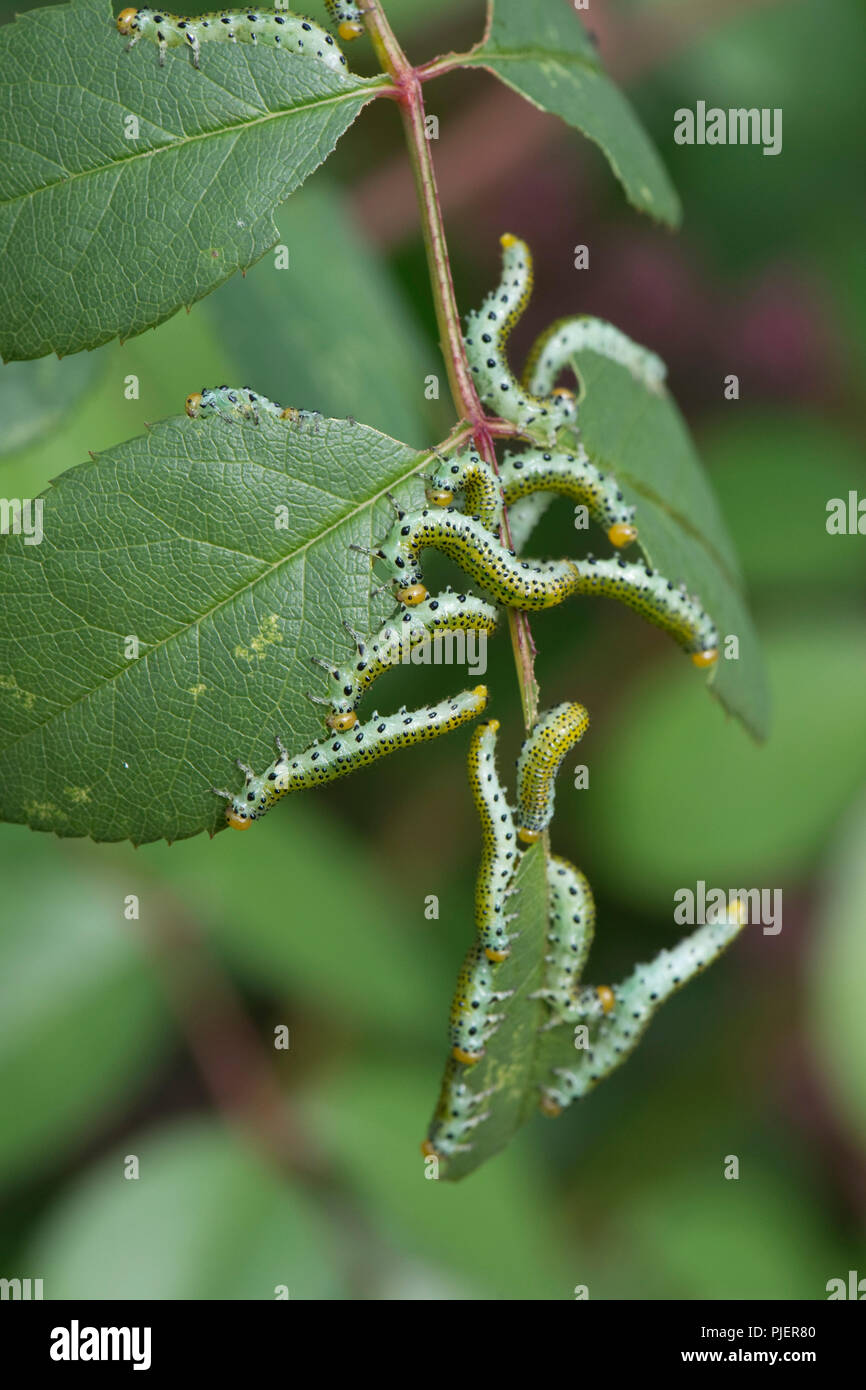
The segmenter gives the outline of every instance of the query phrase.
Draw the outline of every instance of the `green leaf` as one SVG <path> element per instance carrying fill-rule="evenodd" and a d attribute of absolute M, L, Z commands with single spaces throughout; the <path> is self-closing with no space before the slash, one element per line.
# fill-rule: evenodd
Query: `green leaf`
<path fill-rule="evenodd" d="M 28 1249 L 28 1260 L 45 1281 L 45 1296 L 52 1299 L 274 1300 L 277 1287 L 288 1286 L 290 1300 L 318 1300 L 344 1297 L 337 1234 L 316 1208 L 290 1186 L 274 1168 L 237 1137 L 209 1122 L 189 1121 L 158 1132 L 127 1137 L 122 1148 L 84 1175 L 48 1214 Z M 139 1159 L 139 1177 L 126 1177 L 128 1154 Z"/>
<path fill-rule="evenodd" d="M 769 724 L 769 703 L 765 673 L 757 635 L 743 597 L 737 553 L 684 421 L 670 393 L 650 391 L 624 367 L 587 349 L 577 354 L 573 364 L 582 388 L 579 414 L 581 439 L 593 463 L 616 476 L 628 500 L 636 506 L 639 544 L 649 565 L 696 594 L 717 625 L 722 643 L 721 657 L 707 684 L 712 694 L 759 740 L 766 736 Z M 730 634 L 739 638 L 739 659 L 725 659 L 724 640 Z"/>
<path fill-rule="evenodd" d="M 548 926 L 548 900 L 544 849 L 541 844 L 532 848 L 523 856 L 514 882 L 520 893 L 508 907 L 519 914 L 513 929 L 518 934 L 510 956 L 496 971 L 496 990 L 515 992 L 496 1009 L 505 1016 L 487 1046 L 483 1059 L 464 1074 L 474 1092 L 496 1089 L 483 1106 L 490 1116 L 472 1132 L 471 1150 L 442 1161 L 442 1176 L 451 1182 L 467 1176 L 507 1145 L 517 1128 L 525 1122 L 537 1107 L 539 1094 L 534 1078 L 535 1053 L 539 1045 L 539 1027 L 546 1021 L 547 1009 L 543 1002 L 530 996 L 541 987 Z"/>
<path fill-rule="evenodd" d="M 237 756 L 267 767 L 278 731 L 289 747 L 304 747 L 323 732 L 322 716 L 304 697 L 312 683 L 310 656 L 347 658 L 353 645 L 341 624 L 370 632 L 394 603 L 390 594 L 371 609 L 369 561 L 348 546 L 369 546 L 383 535 L 394 515 L 382 495 L 407 480 L 420 464 L 417 454 L 387 436 L 353 422 L 328 420 L 298 428 L 266 416 L 260 426 L 173 419 L 65 474 L 44 498 L 43 543 L 30 546 L 24 534 L 0 539 L 0 787 L 0 815 L 63 835 L 90 835 L 97 840 L 179 838 L 222 825 L 222 805 L 209 789 L 238 782 Z M 407 496 L 419 502 L 423 487 L 417 479 Z"/>
<path fill-rule="evenodd" d="M 0 879 L 3 885 L 2 930 L 0 934 L 0 1175 L 4 1180 L 48 1169 L 62 1162 L 68 1152 L 89 1139 L 95 1127 L 116 1122 L 160 1055 L 168 1033 L 161 993 L 147 965 L 134 923 L 124 919 L 124 899 L 130 884 L 79 871 L 49 842 L 21 831 L 7 830 L 0 841 Z"/>
<path fill-rule="evenodd" d="M 451 423 L 444 404 L 424 400 L 425 376 L 433 373 L 446 380 L 441 351 L 422 334 L 391 274 L 349 216 L 345 198 L 326 180 L 316 180 L 292 199 L 277 215 L 278 241 L 289 250 L 289 269 L 277 270 L 271 257 L 264 259 L 245 278 L 235 277 L 207 302 L 206 310 L 243 366 L 243 379 L 264 394 L 288 404 L 361 419 L 401 439 L 422 440 L 444 436 Z M 203 384 L 196 378 L 189 389 Z"/>
<path fill-rule="evenodd" d="M 673 662 L 636 683 L 621 702 L 617 720 L 593 755 L 604 772 L 594 783 L 592 813 L 584 822 L 591 865 L 613 891 L 646 909 L 655 901 L 672 911 L 674 890 L 701 881 L 724 888 L 769 887 L 804 879 L 833 825 L 866 775 L 866 660 L 858 621 L 800 618 L 795 626 L 768 634 L 767 651 L 776 715 L 773 736 L 764 748 L 751 747 L 730 724 L 706 720 L 691 672 Z"/>
<path fill-rule="evenodd" d="M 3 421 L 3 432 L 0 438 L 0 455 L 7 456 L 30 445 L 51 433 L 78 401 L 93 381 L 100 363 L 93 357 L 80 357 L 62 362 L 55 359 L 29 363 L 8 363 L 0 369 L 0 417 Z"/>
<path fill-rule="evenodd" d="M 866 1020 L 863 1007 L 863 983 L 866 960 L 866 804 L 861 800 L 844 828 L 831 870 L 829 887 L 806 976 L 814 1036 L 831 1093 L 862 1141 L 866 1140 Z"/>
<path fill-rule="evenodd" d="M 632 205 L 673 227 L 679 223 L 681 212 L 679 200 L 659 156 L 630 105 L 604 71 L 585 29 L 574 12 L 569 13 L 561 0 L 490 0 L 488 30 L 483 43 L 465 58 L 465 66 L 483 66 L 539 108 L 556 115 L 579 130 L 600 147 Z"/>
<path fill-rule="evenodd" d="M 234 272 L 255 262 L 278 239 L 272 211 L 315 170 L 384 81 L 331 72 L 319 61 L 246 44 L 217 46 L 204 51 L 201 71 L 195 71 L 185 50 L 170 50 L 162 70 L 153 45 L 143 43 L 127 54 L 106 0 L 73 0 L 72 4 L 34 11 L 0 30 L 0 64 L 6 96 L 0 132 L 0 241 L 5 269 L 0 290 L 0 353 L 6 358 L 34 358 L 53 351 L 63 355 L 142 332 L 205 295 Z M 125 121 L 132 115 L 139 121 L 138 139 L 127 138 Z"/>

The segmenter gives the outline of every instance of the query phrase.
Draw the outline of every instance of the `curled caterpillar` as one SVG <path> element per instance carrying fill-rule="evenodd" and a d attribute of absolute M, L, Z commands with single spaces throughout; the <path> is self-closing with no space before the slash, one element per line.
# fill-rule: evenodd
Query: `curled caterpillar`
<path fill-rule="evenodd" d="M 379 676 L 400 662 L 407 651 L 417 648 L 439 633 L 469 631 L 493 633 L 499 615 L 493 606 L 470 594 L 456 593 L 449 589 L 415 607 L 403 604 L 373 637 L 365 638 L 347 627 L 357 644 L 357 658 L 353 663 L 341 666 L 316 657 L 313 662 L 327 671 L 332 681 L 332 694 L 329 698 L 312 696 L 313 702 L 331 707 L 326 722 L 335 731 L 346 731 L 357 723 L 357 707 L 365 693 Z"/>
<path fill-rule="evenodd" d="M 238 794 L 214 788 L 214 793 L 227 799 L 226 821 L 234 829 L 244 829 L 267 813 L 276 802 L 289 793 L 335 780 L 398 749 L 439 736 L 473 719 L 485 708 L 488 696 L 487 688 L 482 685 L 422 709 L 408 712 L 404 707 L 395 714 L 384 716 L 374 715 L 370 720 L 351 729 L 348 734 L 314 744 L 292 756 L 277 739 L 279 757 L 259 776 L 242 763 L 238 763 L 246 778 L 244 790 Z"/>
<path fill-rule="evenodd" d="M 354 3 L 344 3 L 344 0 L 324 0 L 325 5 L 332 22 L 337 28 L 338 35 L 343 41 L 348 42 L 360 37 L 364 31 L 361 8 Z"/>
<path fill-rule="evenodd" d="M 462 491 L 467 512 L 476 515 L 492 530 L 500 524 L 503 503 L 509 508 L 524 497 L 545 492 L 556 492 L 586 506 L 591 517 L 606 530 L 608 538 L 615 547 L 622 548 L 637 539 L 638 531 L 634 524 L 634 508 L 627 504 L 615 479 L 605 474 L 590 461 L 581 445 L 573 453 L 531 449 L 504 456 L 497 478 L 489 464 L 470 450 L 451 460 L 441 460 L 429 477 L 428 499 L 437 506 L 450 506 L 456 492 Z"/>
<path fill-rule="evenodd" d="M 476 883 L 475 910 L 477 940 L 491 962 L 502 962 L 510 954 L 508 923 L 511 919 L 505 910 L 509 886 L 515 870 L 517 841 L 512 813 L 496 769 L 495 752 L 499 721 L 491 720 L 473 730 L 468 759 L 469 783 L 482 826 L 482 858 Z"/>
<path fill-rule="evenodd" d="M 576 418 L 575 393 L 559 387 L 542 397 L 532 394 L 522 386 L 508 365 L 507 344 L 510 331 L 522 313 L 530 297 L 533 279 L 532 257 L 527 244 L 510 233 L 499 238 L 503 251 L 502 275 L 499 285 L 485 300 L 480 309 L 467 315 L 464 342 L 468 360 L 481 400 L 495 409 L 497 415 L 552 443 L 558 429 Z"/>
<path fill-rule="evenodd" d="M 695 666 L 712 667 L 718 656 L 718 632 L 698 601 L 659 573 L 621 559 L 611 560 L 554 561 L 543 564 L 521 559 L 500 544 L 479 519 L 448 508 L 406 513 L 395 503 L 397 520 L 377 550 L 370 552 L 359 546 L 353 547 L 387 563 L 394 579 L 403 587 L 398 591 L 402 603 L 420 603 L 427 595 L 419 556 L 427 548 L 434 548 L 455 561 L 499 602 L 521 610 L 543 609 L 559 603 L 573 594 L 600 595 L 616 598 L 671 635 L 691 655 Z"/>
<path fill-rule="evenodd" d="M 313 21 L 289 12 L 277 12 L 273 10 L 227 10 L 209 13 L 197 18 L 182 18 L 160 10 L 130 7 L 121 11 L 116 22 L 119 33 L 129 37 L 128 51 L 143 38 L 158 45 L 160 66 L 164 65 L 167 48 L 183 45 L 190 50 L 193 66 L 199 69 L 201 44 L 209 42 L 244 42 L 280 47 L 289 52 L 318 59 L 331 71 L 340 72 L 346 67 L 346 60 L 332 35 Z"/>
<path fill-rule="evenodd" d="M 470 1150 L 471 1145 L 463 1142 L 475 1128 L 489 1117 L 489 1112 L 478 1113 L 484 1103 L 493 1093 L 495 1088 L 473 1093 L 463 1078 L 463 1069 L 452 1057 L 447 1062 L 441 1090 L 427 1136 L 421 1146 L 422 1153 L 426 1156 L 435 1155 L 445 1157 Z"/>
<path fill-rule="evenodd" d="M 187 396 L 185 404 L 186 413 L 190 418 L 217 417 L 231 423 L 251 422 L 258 424 L 264 414 L 287 422 L 297 424 L 317 422 L 324 418 L 316 412 L 300 410 L 291 407 L 284 407 L 247 387 L 232 387 L 225 385 L 218 388 L 204 388 Z"/>
<path fill-rule="evenodd" d="M 584 707 L 577 703 L 563 703 L 543 713 L 522 745 L 517 764 L 517 813 L 518 835 L 523 842 L 530 843 L 538 840 L 553 818 L 555 793 L 555 779 L 564 758 L 569 751 L 583 736 L 589 724 L 589 717 Z"/>
<path fill-rule="evenodd" d="M 490 1012 L 492 1005 L 509 997 L 514 991 L 494 991 L 495 966 L 488 958 L 480 942 L 476 940 L 468 950 L 460 969 L 450 1011 L 451 1058 L 464 1065 L 473 1065 L 483 1058 L 486 1042 L 495 1030 L 502 1016 Z"/>
<path fill-rule="evenodd" d="M 524 378 L 525 385 L 534 392 L 549 392 L 563 368 L 572 367 L 575 354 L 584 349 L 589 349 L 624 366 L 649 389 L 657 393 L 661 392 L 667 373 L 665 363 L 653 352 L 635 343 L 611 323 L 589 316 L 562 318 L 550 326 L 535 342 L 528 358 Z"/>
<path fill-rule="evenodd" d="M 550 899 L 548 941 L 543 988 L 536 994 L 547 1002 L 557 1022 L 567 1021 L 577 1015 L 582 1017 L 587 1012 L 588 1000 L 579 998 L 579 985 L 593 937 L 596 917 L 595 905 L 590 885 L 585 875 L 563 858 L 552 855 L 547 862 L 546 872 Z"/>
<path fill-rule="evenodd" d="M 638 965 L 629 977 L 615 988 L 603 987 L 587 995 L 588 1010 L 584 1017 L 597 1020 L 588 1049 L 576 1051 L 577 1062 L 571 1067 L 553 1069 L 553 1080 L 542 1090 L 541 1107 L 547 1115 L 556 1115 L 573 1100 L 582 1097 L 626 1059 L 634 1049 L 661 1004 L 720 955 L 742 930 L 742 921 L 732 914 L 729 919 L 701 926 L 670 950 L 663 950 L 651 963 Z"/>
<path fill-rule="evenodd" d="M 579 577 L 575 565 L 568 561 L 549 562 L 545 564 L 519 559 L 495 539 L 479 519 L 452 510 L 426 509 L 408 514 L 397 505 L 397 520 L 377 550 L 368 553 L 387 564 L 392 575 L 403 587 L 400 591 L 402 602 L 407 586 L 420 593 L 415 603 L 426 597 L 419 557 L 424 549 L 432 548 L 454 560 L 499 602 L 523 610 L 543 609 L 560 603 L 578 588 Z"/>
<path fill-rule="evenodd" d="M 496 531 L 502 522 L 504 498 L 500 481 L 492 467 L 471 448 L 451 458 L 440 457 L 435 467 L 426 479 L 426 494 L 431 504 L 443 508 L 451 506 L 457 493 L 463 493 L 466 513 L 477 517 L 488 530 Z"/>

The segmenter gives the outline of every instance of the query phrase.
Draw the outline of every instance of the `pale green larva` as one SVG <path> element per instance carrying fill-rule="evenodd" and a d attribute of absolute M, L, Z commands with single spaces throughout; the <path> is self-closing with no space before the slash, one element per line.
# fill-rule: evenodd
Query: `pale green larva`
<path fill-rule="evenodd" d="M 576 1049 L 574 1066 L 553 1069 L 550 1081 L 542 1090 L 542 1108 L 548 1115 L 556 1115 L 573 1100 L 583 1097 L 601 1080 L 607 1076 L 631 1054 L 661 1004 L 685 983 L 703 970 L 727 948 L 743 928 L 741 917 L 731 914 L 730 919 L 702 926 L 669 950 L 664 950 L 650 963 L 637 966 L 630 976 L 612 990 L 606 987 L 594 992 L 599 1002 L 587 1010 L 586 1021 L 598 1021 L 591 1031 L 590 1045 L 586 1050 Z"/>
<path fill-rule="evenodd" d="M 258 424 L 263 416 L 267 415 L 290 424 L 305 425 L 315 425 L 323 419 L 320 413 L 282 406 L 248 387 L 233 387 L 225 385 L 218 388 L 204 388 L 187 396 L 185 404 L 186 414 L 191 418 L 219 418 L 229 423 L 250 423 Z"/>
<path fill-rule="evenodd" d="M 279 757 L 259 776 L 242 763 L 238 763 L 246 778 L 244 790 L 240 794 L 215 788 L 214 793 L 227 799 L 226 821 L 234 829 L 244 829 L 267 813 L 275 803 L 287 794 L 335 780 L 401 748 L 437 737 L 475 718 L 486 707 L 488 689 L 483 685 L 419 710 L 409 711 L 403 708 L 395 714 L 384 716 L 375 715 L 366 723 L 354 726 L 348 733 L 315 742 L 298 754 L 290 754 L 278 739 Z"/>
<path fill-rule="evenodd" d="M 183 46 L 189 50 L 194 68 L 199 66 L 202 44 L 216 42 L 275 46 L 287 52 L 316 60 L 332 71 L 342 73 L 346 67 L 346 60 L 332 35 L 313 21 L 287 11 L 249 9 L 217 11 L 193 18 L 178 17 L 163 10 L 130 7 L 121 11 L 117 18 L 118 31 L 129 38 L 127 51 L 144 39 L 158 45 L 160 66 L 164 65 L 167 48 Z"/>
<path fill-rule="evenodd" d="M 451 1057 L 446 1064 L 441 1090 L 427 1136 L 421 1147 L 423 1155 L 446 1157 L 471 1150 L 472 1145 L 465 1142 L 475 1128 L 489 1118 L 489 1112 L 483 1110 L 484 1102 L 494 1093 L 495 1087 L 474 1093 L 463 1078 L 465 1074 L 464 1068 Z"/>
<path fill-rule="evenodd" d="M 503 502 L 509 509 L 525 497 L 540 493 L 555 492 L 585 506 L 593 520 L 603 527 L 612 545 L 620 548 L 634 541 L 638 534 L 634 521 L 634 508 L 627 504 L 616 480 L 602 472 L 589 459 L 582 446 L 578 445 L 575 450 L 564 452 L 530 449 L 504 455 L 497 477 L 490 465 L 471 450 L 449 460 L 441 460 L 429 478 L 428 499 L 437 506 L 450 506 L 455 494 L 462 491 L 466 512 L 478 516 L 491 531 L 500 524 Z"/>
<path fill-rule="evenodd" d="M 560 373 L 566 368 L 573 368 L 575 354 L 585 349 L 589 349 L 627 368 L 634 377 L 656 394 L 662 391 L 667 373 L 665 363 L 653 352 L 635 343 L 611 323 L 589 316 L 577 316 L 559 320 L 550 326 L 535 342 L 528 358 L 524 379 L 527 389 L 541 393 L 550 392 Z"/>
<path fill-rule="evenodd" d="M 577 1015 L 582 1017 L 586 1010 L 586 999 L 580 1000 L 580 982 L 594 934 L 596 911 L 590 884 L 583 873 L 561 857 L 551 856 L 547 862 L 547 877 L 549 900 L 548 948 L 545 959 L 544 983 L 536 996 L 544 999 L 556 1021 L 568 1021 Z"/>
<path fill-rule="evenodd" d="M 718 657 L 718 635 L 714 625 L 697 600 L 656 571 L 620 560 L 596 560 L 592 555 L 581 561 L 558 561 L 541 564 L 516 557 L 476 518 L 449 508 L 406 513 L 396 504 L 397 520 L 377 550 L 370 552 L 359 546 L 353 547 L 387 563 L 393 579 L 401 585 L 400 596 L 412 592 L 407 602 L 419 603 L 427 596 L 419 555 L 429 547 L 453 559 L 499 602 L 524 611 L 552 607 L 574 594 L 610 596 L 628 605 L 653 624 L 668 632 L 690 655 L 698 667 L 711 667 Z"/>
<path fill-rule="evenodd" d="M 486 1042 L 496 1030 L 503 1015 L 490 1012 L 495 1004 L 510 997 L 513 991 L 498 991 L 494 989 L 496 967 L 487 956 L 480 942 L 476 940 L 469 949 L 460 969 L 450 1011 L 450 1037 L 452 1058 L 464 1065 L 472 1065 L 480 1061 L 484 1054 Z"/>
<path fill-rule="evenodd" d="M 476 883 L 475 916 L 477 939 L 489 960 L 495 963 L 505 960 L 510 952 L 508 925 L 513 916 L 506 913 L 506 904 L 517 861 L 517 835 L 511 810 L 496 767 L 495 754 L 499 720 L 492 720 L 475 728 L 471 739 L 468 760 L 469 782 L 482 830 L 482 858 Z"/>
<path fill-rule="evenodd" d="M 372 557 L 388 564 L 391 575 L 402 587 L 420 591 L 417 602 L 426 597 L 419 555 L 427 548 L 432 548 L 456 561 L 465 572 L 484 586 L 496 601 L 521 610 L 538 610 L 558 604 L 574 592 L 579 582 L 579 575 L 574 564 L 568 561 L 541 563 L 518 559 L 494 537 L 481 521 L 450 508 L 441 511 L 437 508 L 407 513 L 398 507 L 398 519 Z"/>
<path fill-rule="evenodd" d="M 357 720 L 356 710 L 363 696 L 380 676 L 404 660 L 408 654 L 440 634 L 475 631 L 491 634 L 497 625 L 497 608 L 470 594 L 456 593 L 450 588 L 414 607 L 403 604 L 375 635 L 366 638 L 348 628 L 357 643 L 357 659 L 349 664 L 341 665 L 313 657 L 313 662 L 327 671 L 332 681 L 330 697 L 311 696 L 314 702 L 329 706 L 331 711 L 326 721 L 332 729 L 341 731 L 353 727 Z"/>
<path fill-rule="evenodd" d="M 500 238 L 503 254 L 501 282 L 477 310 L 467 315 L 464 341 L 467 357 L 480 399 L 494 410 L 495 414 L 552 444 L 559 429 L 577 418 L 574 393 L 563 388 L 556 388 L 542 396 L 535 395 L 522 386 L 508 364 L 507 344 L 511 329 L 522 313 L 530 297 L 533 280 L 532 256 L 526 243 L 509 233 Z"/>
<path fill-rule="evenodd" d="M 574 702 L 561 704 L 542 713 L 521 748 L 517 764 L 517 813 L 518 837 L 525 843 L 532 843 L 538 840 L 553 818 L 555 794 L 555 779 L 564 757 L 583 736 L 589 724 L 589 717 L 583 705 Z"/>

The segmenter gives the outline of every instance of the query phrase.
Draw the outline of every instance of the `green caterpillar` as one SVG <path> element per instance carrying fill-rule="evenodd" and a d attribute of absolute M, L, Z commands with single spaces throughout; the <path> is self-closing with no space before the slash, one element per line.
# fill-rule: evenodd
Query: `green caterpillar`
<path fill-rule="evenodd" d="M 279 47 L 289 52 L 314 58 L 334 72 L 342 72 L 346 65 L 346 59 L 332 35 L 313 21 L 286 11 L 281 13 L 274 10 L 227 10 L 209 13 L 197 18 L 182 18 L 160 10 L 130 7 L 121 11 L 116 20 L 118 32 L 129 37 L 128 51 L 143 39 L 157 44 L 159 51 L 159 65 L 164 66 L 167 48 L 183 46 L 190 50 L 193 67 L 200 68 L 201 44 L 212 42 L 245 42 Z"/>
<path fill-rule="evenodd" d="M 653 352 L 635 343 L 611 323 L 589 316 L 561 318 L 540 335 L 531 349 L 523 379 L 528 389 L 537 392 L 550 391 L 563 368 L 572 367 L 575 354 L 584 349 L 589 349 L 625 367 L 650 390 L 658 394 L 663 388 L 667 372 L 664 362 Z"/>
<path fill-rule="evenodd" d="M 251 422 L 258 425 L 262 416 L 267 415 L 292 424 L 315 424 L 324 418 L 317 412 L 296 409 L 292 407 L 284 407 L 247 387 L 231 387 L 223 384 L 220 388 L 204 388 L 187 396 L 185 404 L 186 414 L 191 418 L 219 418 L 229 423 Z"/>
<path fill-rule="evenodd" d="M 364 695 L 378 677 L 401 661 L 405 652 L 417 648 L 440 632 L 475 631 L 494 632 L 498 617 L 497 609 L 471 594 L 455 593 L 450 588 L 414 607 L 403 604 L 373 637 L 365 638 L 347 627 L 357 644 L 357 659 L 351 664 L 342 666 L 314 657 L 312 662 L 327 671 L 333 683 L 333 693 L 329 698 L 311 696 L 312 701 L 331 707 L 326 723 L 337 732 L 353 728 L 357 721 L 356 709 Z"/>
<path fill-rule="evenodd" d="M 470 787 L 482 826 L 482 857 L 476 884 L 475 905 L 476 934 L 478 942 L 491 962 L 499 963 L 511 954 L 507 927 L 510 918 L 504 910 L 516 864 L 517 842 L 515 827 L 505 791 L 499 779 L 495 761 L 495 752 L 499 721 L 492 720 L 475 728 L 471 739 L 468 762 Z"/>
<path fill-rule="evenodd" d="M 497 476 L 490 465 L 473 451 L 467 451 L 453 459 L 441 459 L 428 478 L 428 498 L 434 505 L 445 507 L 453 502 L 455 492 L 463 492 L 467 512 L 478 517 L 491 531 L 501 524 L 503 505 L 510 507 L 522 498 L 543 492 L 556 492 L 586 506 L 592 519 L 604 527 L 611 543 L 618 548 L 632 543 L 639 535 L 634 523 L 634 508 L 627 504 L 616 481 L 593 465 L 580 444 L 575 452 L 563 453 L 532 449 L 505 455 Z"/>
<path fill-rule="evenodd" d="M 585 875 L 562 857 L 552 856 L 547 861 L 546 872 L 550 899 L 548 945 L 543 987 L 535 997 L 544 998 L 558 1023 L 586 1015 L 591 1001 L 578 995 L 579 985 L 593 938 L 596 916 L 595 905 L 590 885 Z"/>
<path fill-rule="evenodd" d="M 376 551 L 366 551 L 360 545 L 353 548 L 387 563 L 392 578 L 402 586 L 398 591 L 401 601 L 412 604 L 422 602 L 427 596 L 419 555 L 431 547 L 455 561 L 499 602 L 521 610 L 547 609 L 574 594 L 601 595 L 616 598 L 668 633 L 689 653 L 697 667 L 710 667 L 718 658 L 718 635 L 714 625 L 697 601 L 657 572 L 621 560 L 596 560 L 592 555 L 581 561 L 558 561 L 541 564 L 519 558 L 502 546 L 478 518 L 446 508 L 407 513 L 394 501 L 398 519 Z"/>
<path fill-rule="evenodd" d="M 651 963 L 638 965 L 628 978 L 612 990 L 606 987 L 594 993 L 602 1000 L 583 1014 L 585 1020 L 596 1024 L 589 1049 L 576 1049 L 576 1062 L 571 1068 L 553 1068 L 551 1083 L 542 1088 L 541 1108 L 548 1116 L 555 1116 L 575 1099 L 581 1098 L 625 1060 L 635 1048 L 661 1004 L 720 955 L 738 935 L 743 925 L 740 915 L 731 914 L 728 920 L 703 925 L 670 950 L 663 950 Z"/>
<path fill-rule="evenodd" d="M 555 778 L 565 756 L 583 736 L 590 722 L 585 708 L 577 703 L 564 703 L 542 713 L 522 746 L 517 763 L 517 813 L 518 835 L 524 843 L 532 843 L 538 840 L 553 818 Z"/>
<path fill-rule="evenodd" d="M 530 297 L 533 280 L 532 256 L 527 244 L 510 233 L 499 238 L 503 251 L 502 275 L 499 285 L 485 300 L 480 309 L 467 315 L 464 341 L 467 357 L 481 400 L 494 409 L 496 414 L 531 434 L 536 433 L 552 444 L 559 428 L 577 418 L 574 393 L 563 388 L 555 388 L 543 397 L 533 395 L 522 386 L 508 365 L 507 342 L 512 328 L 521 315 Z"/>
<path fill-rule="evenodd" d="M 368 722 L 354 727 L 348 735 L 321 743 L 317 741 L 300 753 L 291 755 L 277 738 L 279 757 L 259 776 L 243 763 L 238 763 L 246 778 L 244 791 L 239 794 L 214 787 L 215 794 L 227 799 L 226 822 L 233 828 L 242 830 L 267 813 L 276 802 L 289 793 L 335 780 L 398 749 L 437 737 L 473 719 L 484 709 L 488 698 L 487 688 L 482 685 L 423 709 L 409 712 L 404 708 L 389 716 L 374 715 Z"/>

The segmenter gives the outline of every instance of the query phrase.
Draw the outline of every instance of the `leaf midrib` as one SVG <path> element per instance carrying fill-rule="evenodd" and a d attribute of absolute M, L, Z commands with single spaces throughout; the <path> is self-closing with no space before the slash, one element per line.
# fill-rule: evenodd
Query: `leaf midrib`
<path fill-rule="evenodd" d="M 349 92 L 331 95 L 274 112 L 267 112 L 255 118 L 188 135 L 172 138 L 170 142 L 146 150 L 132 151 L 126 155 L 109 160 L 95 167 L 77 171 L 51 183 L 40 184 L 37 188 L 0 200 L 0 207 L 11 206 L 87 177 L 97 176 L 135 161 L 146 159 L 178 149 L 195 142 L 224 135 L 233 135 L 253 128 L 268 121 L 283 119 L 347 101 L 369 90 L 356 88 Z M 376 94 L 376 89 L 388 84 L 384 77 L 374 83 L 364 101 L 371 100 Z"/>
<path fill-rule="evenodd" d="M 554 63 L 567 69 L 572 65 L 578 66 L 596 76 L 607 76 L 602 68 L 588 57 L 580 54 L 551 49 L 538 48 L 532 49 L 506 49 L 492 48 L 485 50 L 480 50 L 467 58 L 465 65 L 481 65 L 488 66 L 492 60 L 500 60 L 520 62 L 537 62 Z"/>

